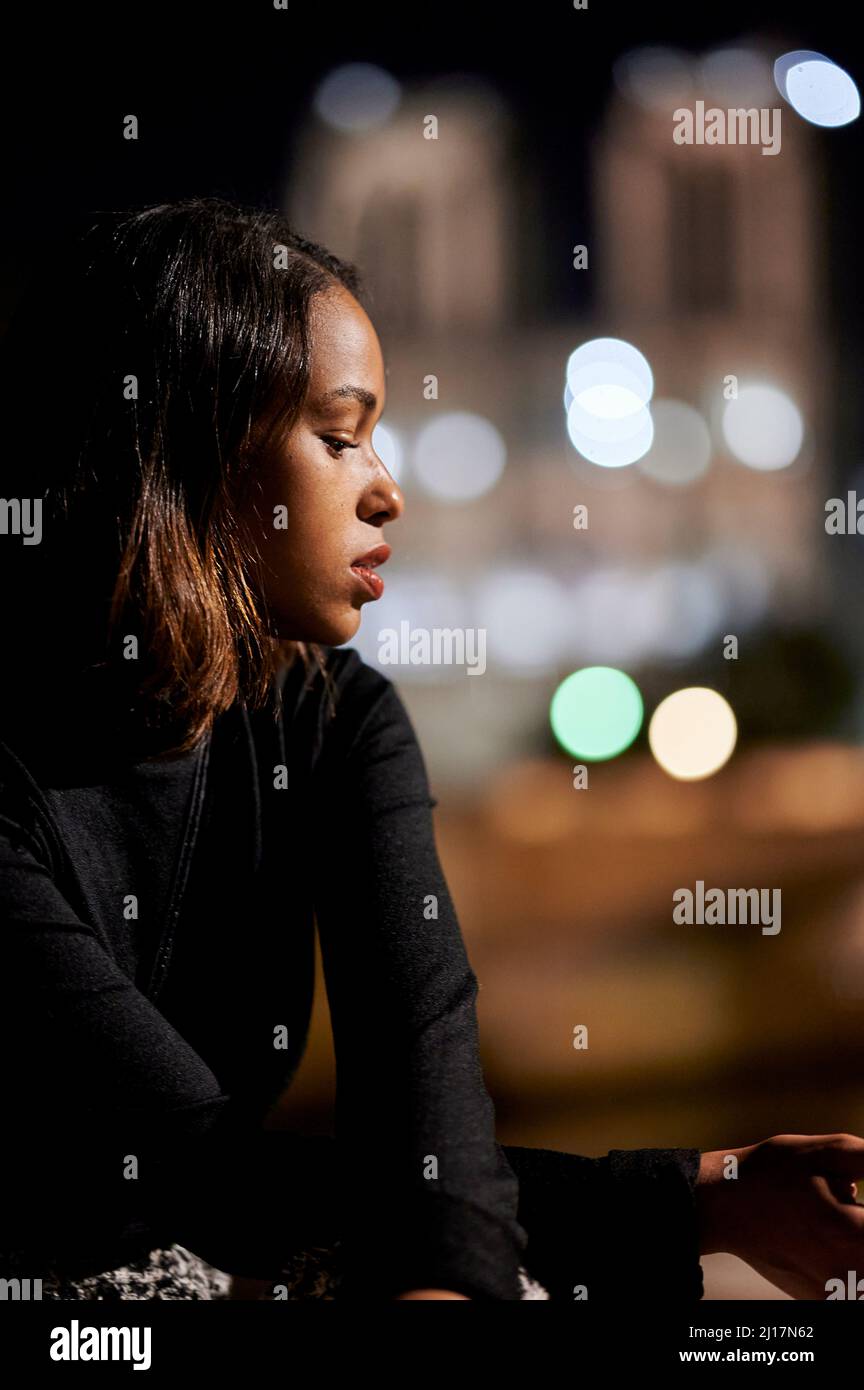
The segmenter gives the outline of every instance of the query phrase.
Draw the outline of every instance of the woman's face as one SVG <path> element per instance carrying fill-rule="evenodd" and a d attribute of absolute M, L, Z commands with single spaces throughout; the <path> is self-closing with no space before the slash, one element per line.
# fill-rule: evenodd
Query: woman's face
<path fill-rule="evenodd" d="M 384 586 L 376 571 L 356 568 L 356 561 L 368 557 L 371 566 L 382 564 L 389 553 L 382 528 L 403 513 L 404 496 L 373 450 L 370 436 L 384 408 L 385 372 L 378 336 L 362 307 L 348 290 L 341 287 L 314 297 L 311 309 L 311 373 L 306 401 L 294 428 L 263 458 L 243 521 L 252 531 L 262 561 L 259 582 L 277 637 L 339 646 L 357 633 L 363 604 L 374 600 Z"/>

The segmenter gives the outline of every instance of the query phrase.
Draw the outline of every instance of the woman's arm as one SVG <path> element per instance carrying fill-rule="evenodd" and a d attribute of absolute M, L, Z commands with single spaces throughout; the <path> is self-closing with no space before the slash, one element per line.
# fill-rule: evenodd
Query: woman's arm
<path fill-rule="evenodd" d="M 422 755 L 408 715 L 392 683 L 350 653 L 336 666 L 340 693 L 310 789 L 307 845 L 337 1061 L 336 1136 L 344 1159 L 343 1191 L 352 1210 L 352 1238 L 345 1246 L 356 1258 L 357 1287 L 391 1296 L 435 1288 L 474 1298 L 519 1299 L 518 1269 L 527 1236 L 517 1220 L 518 1184 L 495 1137 L 495 1116 L 480 1065 L 476 1015 L 477 980 L 468 958 L 436 849 L 431 797 Z"/>
<path fill-rule="evenodd" d="M 0 1218 L 0 1250 L 19 1251 L 26 1264 L 39 1249 L 79 1263 L 84 1273 L 106 1268 L 103 1255 L 152 1225 L 162 1239 L 180 1242 L 229 1272 L 266 1277 L 281 1271 L 286 1252 L 339 1225 L 333 1202 L 333 1141 L 264 1129 L 226 1094 L 214 1072 L 112 959 L 89 925 L 78 917 L 53 880 L 47 852 L 7 807 L 0 814 L 0 1040 L 3 1110 L 8 1140 L 0 1148 L 0 1176 L 9 1195 Z"/>

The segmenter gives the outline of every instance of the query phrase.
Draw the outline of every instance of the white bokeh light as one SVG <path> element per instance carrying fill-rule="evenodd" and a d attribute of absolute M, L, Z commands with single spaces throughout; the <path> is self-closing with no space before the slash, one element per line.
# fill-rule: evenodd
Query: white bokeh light
<path fill-rule="evenodd" d="M 612 414 L 596 413 L 586 404 L 586 398 L 591 399 L 591 393 L 582 393 L 571 400 L 567 415 L 567 426 L 571 438 L 578 435 L 600 444 L 619 444 L 632 440 L 645 429 L 646 420 L 650 418 L 647 406 L 636 404 L 627 413 L 619 413 L 620 399 L 616 401 Z"/>
<path fill-rule="evenodd" d="M 693 482 L 706 472 L 710 464 L 712 449 L 709 428 L 699 412 L 684 402 L 668 399 L 659 399 L 652 404 L 651 411 L 654 424 L 654 436 L 651 448 L 638 462 L 638 469 L 658 481 L 673 486 L 682 486 Z"/>
<path fill-rule="evenodd" d="M 736 459 L 753 469 L 768 471 L 786 468 L 799 456 L 805 432 L 801 415 L 791 398 L 775 387 L 760 382 L 741 386 L 737 398 L 727 402 L 722 417 L 722 429 L 727 446 Z"/>
<path fill-rule="evenodd" d="M 566 381 L 564 397 L 568 437 L 575 450 L 585 459 L 604 468 L 621 468 L 633 463 L 644 455 L 652 444 L 654 427 L 647 405 L 653 391 L 653 374 L 645 356 L 632 345 L 620 339 L 598 338 L 583 344 L 569 355 L 565 373 Z"/>
<path fill-rule="evenodd" d="M 848 73 L 823 54 L 810 50 L 796 50 L 780 56 L 774 64 L 775 83 L 780 93 L 799 115 L 810 123 L 823 127 L 834 128 L 845 125 L 858 118 L 861 108 L 860 97 L 856 83 Z"/>
<path fill-rule="evenodd" d="M 729 104 L 768 102 L 772 94 L 771 69 L 769 61 L 756 50 L 738 46 L 728 46 L 714 49 L 705 54 L 699 62 L 700 86 L 711 95 L 712 100 Z"/>
<path fill-rule="evenodd" d="M 643 607 L 639 573 L 630 568 L 608 566 L 595 568 L 572 586 L 571 609 L 573 617 L 571 649 L 564 654 L 578 661 L 621 664 L 640 659 L 646 648 L 646 614 Z"/>
<path fill-rule="evenodd" d="M 644 603 L 650 602 L 655 613 L 650 650 L 652 654 L 676 658 L 690 657 L 700 651 L 723 625 L 723 597 L 715 575 L 703 563 L 679 563 L 661 564 L 644 579 Z"/>
<path fill-rule="evenodd" d="M 573 447 L 590 462 L 606 468 L 620 468 L 636 462 L 650 449 L 653 438 L 653 422 L 648 407 L 642 406 L 631 416 L 606 419 L 588 416 L 577 397 L 571 403 L 567 416 L 567 432 Z M 590 434 L 585 429 L 586 418 L 589 422 Z"/>
<path fill-rule="evenodd" d="M 515 673 L 535 674 L 555 670 L 566 647 L 567 632 L 575 622 L 572 604 L 562 585 L 551 576 L 538 570 L 513 568 L 494 572 L 483 580 L 476 593 L 475 618 L 477 625 L 487 630 L 487 646 L 491 658 Z"/>
<path fill-rule="evenodd" d="M 568 640 L 562 656 L 568 659 L 622 663 L 662 657 L 681 658 L 697 654 L 718 631 L 724 620 L 723 596 L 715 574 L 700 564 L 661 564 L 648 571 L 634 567 L 599 567 L 573 585 L 570 601 L 571 620 L 567 628 Z"/>
<path fill-rule="evenodd" d="M 620 91 L 631 100 L 647 109 L 666 112 L 672 106 L 689 102 L 695 89 L 697 66 L 691 56 L 681 51 L 664 45 L 647 45 L 626 52 L 613 64 L 613 78 Z"/>
<path fill-rule="evenodd" d="M 374 429 L 372 437 L 372 448 L 395 481 L 399 482 L 402 476 L 403 468 L 404 451 L 400 436 L 395 430 L 379 422 Z"/>
<path fill-rule="evenodd" d="M 415 442 L 413 454 L 413 470 L 421 486 L 431 495 L 443 501 L 454 502 L 474 499 L 486 493 L 498 482 L 506 463 L 506 448 L 501 435 L 490 421 L 470 412 L 449 412 L 435 419 L 421 429 Z"/>
<path fill-rule="evenodd" d="M 388 121 L 399 105 L 401 98 L 401 86 L 395 78 L 381 67 L 367 63 L 350 63 L 335 68 L 319 83 L 312 104 L 321 121 L 343 132 L 360 132 L 380 127 Z"/>
<path fill-rule="evenodd" d="M 607 381 L 579 389 L 572 397 L 591 420 L 609 420 L 614 421 L 628 419 L 641 410 L 644 404 L 638 393 L 627 387 Z"/>
<path fill-rule="evenodd" d="M 811 61 L 832 62 L 827 56 L 817 51 L 800 49 L 786 52 L 776 59 L 773 65 L 773 74 L 775 85 L 781 96 L 788 102 L 789 98 L 786 83 L 787 76 L 793 67 Z"/>
<path fill-rule="evenodd" d="M 582 344 L 569 355 L 565 371 L 566 382 L 575 398 L 598 387 L 608 389 L 596 399 L 602 413 L 630 414 L 650 400 L 654 388 L 653 373 L 645 356 L 632 345 L 621 339 L 609 338 L 597 338 Z"/>
<path fill-rule="evenodd" d="M 377 601 L 364 605 L 360 626 L 350 645 L 358 650 L 365 661 L 402 681 L 436 683 L 454 680 L 454 672 L 460 675 L 460 668 L 446 665 L 401 664 L 396 666 L 378 661 L 381 648 L 380 634 L 387 629 L 400 633 L 402 624 L 407 622 L 410 630 L 444 628 L 468 628 L 472 623 L 465 593 L 437 570 L 412 568 L 391 573 L 389 563 L 382 573 L 386 585 L 384 594 Z"/>

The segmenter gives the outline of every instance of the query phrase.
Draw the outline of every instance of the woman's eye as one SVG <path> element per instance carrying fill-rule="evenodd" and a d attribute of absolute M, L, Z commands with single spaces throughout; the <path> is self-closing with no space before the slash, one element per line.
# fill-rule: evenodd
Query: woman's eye
<path fill-rule="evenodd" d="M 326 444 L 336 453 L 337 457 L 341 456 L 341 451 L 347 448 L 353 449 L 359 447 L 356 443 L 354 444 L 344 441 L 332 436 L 322 436 Z"/>

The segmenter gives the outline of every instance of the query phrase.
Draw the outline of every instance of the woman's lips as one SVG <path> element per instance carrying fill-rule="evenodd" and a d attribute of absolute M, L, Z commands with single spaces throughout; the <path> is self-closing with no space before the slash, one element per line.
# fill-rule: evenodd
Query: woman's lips
<path fill-rule="evenodd" d="M 362 565 L 351 565 L 351 570 L 363 583 L 368 593 L 375 599 L 380 598 L 384 591 L 384 581 L 372 568 Z"/>
<path fill-rule="evenodd" d="M 384 582 L 376 572 L 376 567 L 386 562 L 392 552 L 389 545 L 383 542 L 357 558 L 350 567 L 352 571 L 362 582 L 366 591 L 374 599 L 380 598 L 384 591 Z"/>

